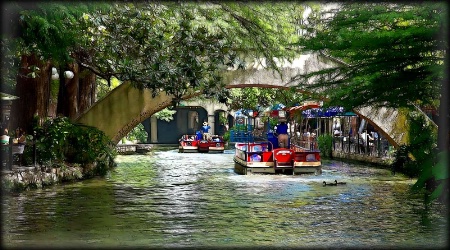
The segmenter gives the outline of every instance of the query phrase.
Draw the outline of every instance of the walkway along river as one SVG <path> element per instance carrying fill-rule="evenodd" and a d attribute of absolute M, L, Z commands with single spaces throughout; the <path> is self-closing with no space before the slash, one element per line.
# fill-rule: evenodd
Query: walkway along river
<path fill-rule="evenodd" d="M 389 170 L 337 161 L 324 161 L 322 176 L 308 175 L 236 175 L 233 170 L 232 150 L 219 154 L 181 154 L 174 148 L 163 150 L 154 150 L 150 155 L 117 155 L 118 167 L 111 171 L 106 178 L 97 178 L 75 183 L 60 185 L 3 196 L 2 203 L 2 242 L 4 247 L 18 246 L 53 247 L 120 247 L 131 246 L 164 247 L 189 247 L 193 246 L 214 247 L 246 246 L 301 247 L 328 247 L 332 248 L 355 247 L 399 247 L 442 248 L 447 246 L 447 213 L 441 205 L 435 204 L 425 211 L 421 196 L 409 193 L 409 188 L 415 181 L 400 175 L 392 175 Z M 347 185 L 333 186 L 323 186 L 323 181 L 331 182 L 335 180 L 342 181 Z"/>

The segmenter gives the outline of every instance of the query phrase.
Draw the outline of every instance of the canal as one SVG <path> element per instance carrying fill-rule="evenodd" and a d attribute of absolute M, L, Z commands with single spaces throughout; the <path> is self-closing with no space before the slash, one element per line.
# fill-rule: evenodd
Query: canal
<path fill-rule="evenodd" d="M 288 175 L 238 175 L 233 172 L 233 150 L 228 150 L 223 154 L 183 154 L 173 148 L 155 151 L 148 155 L 117 156 L 118 166 L 105 177 L 29 191 L 2 197 L 2 237 L 3 247 L 74 247 L 194 247 L 257 247 L 261 246 L 284 247 L 322 247 L 343 248 L 348 247 L 441 248 L 447 246 L 447 212 L 444 207 L 434 203 L 429 210 L 424 209 L 421 196 L 410 193 L 409 189 L 415 182 L 401 175 L 392 175 L 389 170 L 334 160 L 323 162 L 323 172 L 321 176 L 307 175 L 296 176 Z M 335 180 L 347 183 L 339 186 L 323 186 L 323 181 L 331 182 Z"/>

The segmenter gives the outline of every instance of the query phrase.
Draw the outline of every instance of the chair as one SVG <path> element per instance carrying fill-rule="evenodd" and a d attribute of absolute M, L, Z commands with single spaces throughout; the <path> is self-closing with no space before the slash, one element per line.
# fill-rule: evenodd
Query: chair
<path fill-rule="evenodd" d="M 17 145 L 13 145 L 12 148 L 12 154 L 14 158 L 13 162 L 16 162 L 21 166 L 25 144 L 19 144 Z"/>
<path fill-rule="evenodd" d="M 7 144 L 1 144 L 1 167 L 3 168 L 7 166 L 8 166 L 9 162 L 9 145 Z"/>

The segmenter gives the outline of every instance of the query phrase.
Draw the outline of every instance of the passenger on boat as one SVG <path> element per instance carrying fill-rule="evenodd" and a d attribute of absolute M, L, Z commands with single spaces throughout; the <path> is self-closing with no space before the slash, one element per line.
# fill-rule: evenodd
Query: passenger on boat
<path fill-rule="evenodd" d="M 210 139 L 210 135 L 209 130 L 211 128 L 206 121 L 203 124 L 202 128 L 201 129 L 203 136 L 203 140 L 208 140 Z"/>
<path fill-rule="evenodd" d="M 279 125 L 277 125 L 276 131 L 278 139 L 278 143 L 279 147 L 283 148 L 287 148 L 288 146 L 288 127 L 285 121 L 281 121 Z"/>

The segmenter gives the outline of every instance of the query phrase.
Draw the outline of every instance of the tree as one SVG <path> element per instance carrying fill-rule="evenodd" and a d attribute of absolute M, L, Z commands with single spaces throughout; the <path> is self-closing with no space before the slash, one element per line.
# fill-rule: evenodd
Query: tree
<path fill-rule="evenodd" d="M 279 5 L 275 7 L 267 5 L 263 8 L 254 4 L 214 3 L 175 3 L 157 4 L 138 3 L 134 4 L 116 5 L 112 12 L 101 15 L 86 16 L 86 20 L 91 28 L 85 33 L 93 43 L 91 46 L 97 48 L 87 55 L 74 53 L 78 62 L 104 78 L 108 79 L 113 76 L 123 81 L 130 81 L 138 88 L 152 88 L 154 96 L 160 91 L 164 91 L 175 96 L 175 102 L 189 90 L 201 89 L 208 98 L 214 96 L 223 101 L 227 95 L 220 84 L 221 80 L 220 72 L 225 68 L 236 66 L 244 69 L 246 58 L 258 58 L 263 56 L 273 61 L 274 57 L 292 57 L 295 49 L 287 50 L 288 46 L 294 42 L 295 33 L 294 25 L 274 14 L 261 14 L 263 9 L 281 9 Z M 276 65 L 272 62 L 271 67 L 276 69 Z"/>
<path fill-rule="evenodd" d="M 403 4 L 381 3 L 346 3 L 340 8 L 335 10 L 332 17 L 311 23 L 309 29 L 309 35 L 300 39 L 299 44 L 305 50 L 320 52 L 342 60 L 342 64 L 336 67 L 298 76 L 297 80 L 303 80 L 315 76 L 320 79 L 310 86 L 299 85 L 299 87 L 318 92 L 324 90 L 324 95 L 328 96 L 334 105 L 343 106 L 349 109 L 367 105 L 401 107 L 410 107 L 415 104 L 428 104 L 435 105 L 435 101 L 439 99 L 440 83 L 443 77 L 444 67 L 444 59 L 447 53 L 447 47 L 442 47 L 446 42 L 447 37 L 440 34 L 448 29 L 447 24 L 443 19 L 446 12 L 443 3 L 431 3 Z M 321 29 L 313 29 L 314 25 Z"/>
<path fill-rule="evenodd" d="M 229 101 L 227 104 L 232 110 L 245 109 L 258 110 L 258 108 L 269 107 L 273 106 L 274 104 L 281 103 L 287 106 L 294 106 L 302 102 L 311 96 L 297 92 L 295 88 L 287 89 L 283 89 L 281 92 L 280 89 L 268 88 L 261 88 L 253 87 L 254 88 L 231 89 L 231 96 Z"/>
<path fill-rule="evenodd" d="M 288 4 L 257 3 L 224 3 L 207 2 L 201 3 L 153 2 L 100 3 L 88 4 L 56 3 L 18 4 L 15 15 L 10 18 L 11 24 L 20 24 L 18 35 L 2 41 L 10 51 L 11 62 L 2 66 L 14 65 L 18 70 L 17 55 L 34 56 L 38 61 L 26 60 L 27 64 L 23 64 L 25 71 L 19 74 L 25 78 L 18 81 L 24 83 L 18 92 L 36 96 L 37 90 L 33 90 L 30 85 L 36 86 L 43 93 L 55 88 L 58 83 L 49 83 L 51 67 L 55 66 L 61 70 L 72 69 L 79 76 L 70 80 L 61 78 L 59 84 L 57 112 L 73 118 L 93 103 L 95 76 L 109 81 L 114 77 L 122 81 L 130 81 L 138 88 L 151 88 L 155 96 L 160 90 L 174 95 L 174 105 L 186 91 L 196 89 L 202 91 L 206 96 L 225 101 L 228 93 L 221 88 L 220 70 L 230 66 L 245 67 L 245 60 L 264 57 L 273 62 L 268 65 L 276 70 L 273 58 L 291 57 L 297 49 L 292 45 L 295 41 L 295 24 L 290 21 L 298 19 L 304 7 L 300 4 Z M 30 107 L 30 112 L 22 113 L 25 118 L 21 120 L 20 124 L 29 124 L 34 114 L 42 118 L 48 115 L 48 106 Z M 14 84 L 16 73 L 8 70 L 10 82 Z M 37 103 L 34 99 L 27 99 L 28 102 Z M 26 108 L 24 103 L 19 110 Z M 42 108 L 42 112 L 35 111 Z"/>
<path fill-rule="evenodd" d="M 44 4 L 38 3 L 7 3 L 2 11 L 9 14 L 6 18 L 9 30 L 3 30 L 2 47 L 4 58 L 2 68 L 4 83 L 11 89 L 16 89 L 15 94 L 20 97 L 13 109 L 12 122 L 31 131 L 34 118 L 43 119 L 50 115 L 54 116 L 57 110 L 58 100 L 73 100 L 69 103 L 59 103 L 58 112 L 68 116 L 76 116 L 72 110 L 79 112 L 84 110 L 93 103 L 92 99 L 95 79 L 87 73 L 82 77 L 78 77 L 83 69 L 77 70 L 77 78 L 69 81 L 63 77 L 63 71 L 72 67 L 78 68 L 71 58 L 69 52 L 71 47 L 81 42 L 79 34 L 81 30 L 78 21 L 83 12 L 91 11 L 105 5 L 66 4 L 66 5 L 51 3 Z M 60 70 L 60 82 L 50 80 L 52 66 Z M 66 82 L 71 88 L 72 92 L 65 90 Z"/>
<path fill-rule="evenodd" d="M 403 3 L 350 3 L 342 4 L 340 9 L 330 11 L 333 16 L 317 20 L 308 28 L 309 36 L 300 39 L 299 44 L 305 50 L 318 52 L 341 60 L 340 66 L 300 75 L 296 78 L 299 82 L 314 78 L 317 80 L 310 85 L 299 84 L 299 88 L 321 93 L 329 99 L 328 105 L 342 106 L 348 109 L 370 105 L 375 106 L 406 107 L 413 111 L 420 105 L 429 105 L 436 106 L 444 104 L 440 91 L 449 80 L 444 78 L 448 61 L 446 62 L 448 46 L 447 33 L 448 29 L 447 8 L 443 3 L 435 2 Z M 434 148 L 425 148 L 422 137 L 418 136 L 411 144 L 407 148 L 415 150 L 407 152 L 416 154 L 416 160 L 423 160 L 415 163 L 419 167 L 420 175 L 415 187 L 419 189 L 426 187 L 431 193 L 431 198 L 444 197 L 448 194 L 448 174 L 445 159 L 448 159 L 448 129 L 443 129 L 440 125 L 438 138 L 447 138 L 439 141 L 438 149 L 443 153 L 439 162 Z M 448 118 L 449 107 L 441 107 L 443 111 L 440 115 Z M 430 147 L 434 147 L 435 143 L 426 143 Z M 432 131 L 422 128 L 423 133 Z M 423 156 L 424 151 L 427 157 Z"/>

